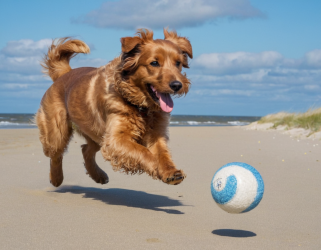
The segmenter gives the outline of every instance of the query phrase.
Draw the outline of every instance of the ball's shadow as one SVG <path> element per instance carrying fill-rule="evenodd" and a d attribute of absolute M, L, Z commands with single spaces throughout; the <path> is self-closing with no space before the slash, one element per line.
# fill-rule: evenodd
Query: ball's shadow
<path fill-rule="evenodd" d="M 152 210 L 165 212 L 171 214 L 185 214 L 178 210 L 174 209 L 160 208 L 163 207 L 171 207 L 184 206 L 179 200 L 169 198 L 165 196 L 147 193 L 142 191 L 138 191 L 132 190 L 115 188 L 105 189 L 95 188 L 91 187 L 71 186 L 63 186 L 52 192 L 65 193 L 82 194 L 83 198 L 87 198 L 101 201 L 107 204 L 112 205 L 125 206 L 129 207 L 133 207 Z"/>
<path fill-rule="evenodd" d="M 240 238 L 253 237 L 257 235 L 253 232 L 244 230 L 226 229 L 215 229 L 217 230 L 213 230 L 211 233 L 219 236 L 232 237 Z"/>

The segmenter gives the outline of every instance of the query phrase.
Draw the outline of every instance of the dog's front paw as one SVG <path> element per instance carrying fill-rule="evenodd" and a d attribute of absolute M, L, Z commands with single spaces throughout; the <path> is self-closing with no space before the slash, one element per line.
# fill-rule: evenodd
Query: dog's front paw
<path fill-rule="evenodd" d="M 62 184 L 64 178 L 62 173 L 54 173 L 54 174 L 51 172 L 50 171 L 49 178 L 50 182 L 53 186 L 58 187 Z"/>
<path fill-rule="evenodd" d="M 181 183 L 186 177 L 186 176 L 182 170 L 178 170 L 175 168 L 172 169 L 167 171 L 163 174 L 162 181 L 165 183 L 172 185 L 177 185 Z"/>

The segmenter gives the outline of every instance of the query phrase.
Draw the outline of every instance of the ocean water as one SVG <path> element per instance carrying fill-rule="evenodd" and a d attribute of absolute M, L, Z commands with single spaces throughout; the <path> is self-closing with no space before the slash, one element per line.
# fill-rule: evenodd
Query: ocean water
<path fill-rule="evenodd" d="M 12 129 L 31 128 L 36 128 L 36 125 L 32 123 L 34 122 L 31 120 L 33 120 L 34 114 L 0 114 L 0 129 Z"/>
<path fill-rule="evenodd" d="M 260 119 L 262 117 L 242 116 L 206 116 L 186 115 L 173 115 L 170 122 L 170 126 L 242 126 L 247 125 L 251 123 Z"/>
<path fill-rule="evenodd" d="M 247 125 L 251 123 L 260 119 L 262 117 L 242 116 L 207 116 L 185 115 L 172 115 L 170 122 L 170 126 L 240 126 Z M 34 114 L 0 114 L 0 129 L 8 129 L 31 128 L 37 128 L 33 121 Z"/>

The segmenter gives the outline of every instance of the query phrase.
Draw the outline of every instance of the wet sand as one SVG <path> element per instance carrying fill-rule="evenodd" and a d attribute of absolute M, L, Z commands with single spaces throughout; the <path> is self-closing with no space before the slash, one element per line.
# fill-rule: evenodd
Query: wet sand
<path fill-rule="evenodd" d="M 275 132 L 250 131 L 233 127 L 170 127 L 170 145 L 174 160 L 179 168 L 183 169 L 188 177 L 179 186 L 170 186 L 152 179 L 145 174 L 132 176 L 113 171 L 109 163 L 104 161 L 98 152 L 97 163 L 108 173 L 110 181 L 107 185 L 97 184 L 85 174 L 80 146 L 85 141 L 76 135 L 71 142 L 69 149 L 64 158 L 64 181 L 61 187 L 55 189 L 49 182 L 49 159 L 43 155 L 37 129 L 0 130 L 0 249 L 297 249 L 321 249 L 321 215 L 320 211 L 321 199 L 321 149 L 317 142 L 308 140 L 299 141 L 286 135 Z M 226 213 L 215 204 L 210 194 L 210 183 L 213 175 L 218 168 L 227 163 L 235 161 L 245 162 L 255 167 L 261 174 L 265 182 L 265 192 L 262 200 L 258 207 L 248 213 L 236 215 Z"/>

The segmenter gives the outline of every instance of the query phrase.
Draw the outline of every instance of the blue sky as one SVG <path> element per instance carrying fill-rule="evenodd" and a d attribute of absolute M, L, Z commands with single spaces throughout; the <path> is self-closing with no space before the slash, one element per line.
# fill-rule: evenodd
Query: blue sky
<path fill-rule="evenodd" d="M 46 51 L 51 39 L 67 36 L 72 36 L 85 41 L 92 48 L 91 55 L 79 55 L 71 61 L 72 67 L 87 66 L 101 66 L 120 54 L 120 37 L 134 35 L 137 27 L 145 27 L 153 29 L 155 38 L 163 38 L 162 27 L 177 29 L 178 33 L 189 38 L 193 46 L 194 58 L 190 63 L 191 68 L 186 71 L 192 82 L 191 91 L 186 97 L 174 100 L 175 104 L 173 114 L 218 115 L 247 115 L 260 116 L 280 111 L 295 112 L 321 106 L 321 34 L 320 30 L 321 18 L 321 1 L 315 0 L 304 1 L 294 0 L 271 1 L 255 0 L 179 0 L 175 1 L 165 0 L 129 0 L 109 1 L 97 0 L 39 1 L 1 0 L 0 8 L 0 113 L 34 113 L 38 109 L 41 98 L 52 82 L 42 75 L 39 62 Z"/>

